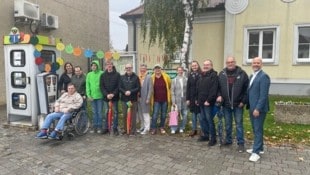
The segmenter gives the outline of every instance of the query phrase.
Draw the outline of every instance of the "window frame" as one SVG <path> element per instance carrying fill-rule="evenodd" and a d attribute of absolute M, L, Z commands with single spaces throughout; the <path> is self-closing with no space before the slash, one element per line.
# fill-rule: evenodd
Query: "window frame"
<path fill-rule="evenodd" d="M 299 43 L 299 28 L 304 27 L 309 27 L 310 30 L 310 24 L 308 23 L 306 24 L 295 24 L 294 27 L 294 43 L 293 50 L 294 48 L 293 55 L 294 53 L 293 59 L 293 63 L 296 65 L 297 64 L 310 63 L 310 47 L 309 50 L 309 57 L 307 58 L 299 58 L 298 55 L 299 49 L 298 51 L 299 47 L 298 49 Z"/>
<path fill-rule="evenodd" d="M 263 58 L 263 63 L 272 64 L 276 65 L 277 64 L 278 64 L 279 59 L 279 55 L 280 35 L 280 27 L 277 25 L 272 25 L 270 26 L 248 26 L 244 28 L 244 58 L 243 60 L 244 64 L 251 64 L 252 60 L 253 59 L 249 58 L 249 36 L 250 32 L 254 30 L 258 30 L 260 34 L 259 35 L 259 57 L 262 57 L 262 47 L 263 47 L 261 39 L 262 39 L 262 32 L 264 31 L 271 30 L 274 32 L 273 39 L 273 49 L 272 54 L 273 52 L 273 56 L 271 59 Z"/>

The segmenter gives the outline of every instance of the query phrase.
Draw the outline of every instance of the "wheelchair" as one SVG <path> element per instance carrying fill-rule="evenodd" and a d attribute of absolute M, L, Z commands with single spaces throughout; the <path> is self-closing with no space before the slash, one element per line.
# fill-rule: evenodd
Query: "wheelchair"
<path fill-rule="evenodd" d="M 80 108 L 81 109 L 76 110 L 72 113 L 71 118 L 66 121 L 64 128 L 64 130 L 58 133 L 59 140 L 61 140 L 65 137 L 66 137 L 70 140 L 72 140 L 75 136 L 76 135 L 80 136 L 86 134 L 88 130 L 90 127 L 90 122 L 87 115 L 86 111 Z M 49 131 L 53 131 L 58 121 L 54 121 L 49 129 Z"/>

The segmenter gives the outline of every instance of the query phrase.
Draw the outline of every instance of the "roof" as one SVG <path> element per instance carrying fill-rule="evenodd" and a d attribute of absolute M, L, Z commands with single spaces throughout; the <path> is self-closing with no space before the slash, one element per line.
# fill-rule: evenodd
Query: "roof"
<path fill-rule="evenodd" d="M 142 16 L 144 12 L 144 6 L 142 3 L 141 5 L 129 11 L 122 14 L 121 14 L 120 18 L 125 19 L 123 20 L 137 18 L 143 17 Z M 213 10 L 225 9 L 224 4 L 224 0 L 210 0 L 208 4 L 206 9 Z M 203 3 L 201 7 L 205 7 L 203 5 Z"/>
<path fill-rule="evenodd" d="M 143 4 L 129 11 L 124 13 L 125 14 L 121 14 L 120 18 L 125 19 L 131 18 L 140 17 L 143 15 L 144 11 L 144 6 Z"/>

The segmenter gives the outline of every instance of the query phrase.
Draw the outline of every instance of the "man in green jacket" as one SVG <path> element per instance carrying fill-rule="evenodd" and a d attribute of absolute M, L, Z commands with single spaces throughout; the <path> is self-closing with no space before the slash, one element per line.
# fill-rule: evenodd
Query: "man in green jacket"
<path fill-rule="evenodd" d="M 91 103 L 92 107 L 93 119 L 92 130 L 89 132 L 93 133 L 96 132 L 100 134 L 102 133 L 102 126 L 103 128 L 102 121 L 103 99 L 103 95 L 100 88 L 100 79 L 101 75 L 103 72 L 100 68 L 99 62 L 98 60 L 94 60 L 91 64 L 91 69 L 92 71 L 87 74 L 86 81 L 86 94 L 88 99 Z"/>

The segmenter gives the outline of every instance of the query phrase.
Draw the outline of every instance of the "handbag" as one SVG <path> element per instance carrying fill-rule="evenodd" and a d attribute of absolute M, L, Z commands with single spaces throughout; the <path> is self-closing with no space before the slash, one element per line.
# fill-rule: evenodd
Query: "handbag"
<path fill-rule="evenodd" d="M 178 110 L 176 105 L 171 107 L 171 112 L 169 114 L 169 126 L 178 126 Z"/>

